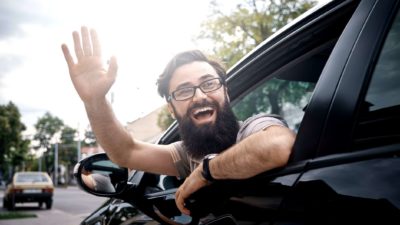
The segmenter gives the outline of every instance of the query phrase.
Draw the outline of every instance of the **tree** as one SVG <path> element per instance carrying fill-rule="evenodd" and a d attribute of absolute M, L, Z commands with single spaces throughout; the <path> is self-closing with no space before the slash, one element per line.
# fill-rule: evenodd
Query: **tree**
<path fill-rule="evenodd" d="M 24 161 L 27 157 L 29 148 L 30 141 L 23 138 L 22 133 L 26 128 L 24 124 L 21 121 L 21 116 L 18 108 L 14 103 L 10 102 L 6 105 L 0 105 L 0 166 L 1 174 L 9 168 L 6 167 L 11 166 L 12 171 L 9 171 L 12 173 L 17 166 L 21 166 Z"/>
<path fill-rule="evenodd" d="M 167 105 L 163 107 L 158 115 L 157 124 L 162 130 L 166 130 L 175 120 L 172 117 L 168 110 L 168 106 Z"/>
<path fill-rule="evenodd" d="M 69 126 L 65 125 L 61 131 L 61 135 L 59 147 L 59 163 L 67 166 L 72 166 L 76 164 L 77 162 L 77 143 L 75 140 L 76 135 L 77 131 Z"/>
<path fill-rule="evenodd" d="M 233 107 L 233 110 L 238 119 L 243 120 L 251 116 L 260 112 L 263 112 L 285 116 L 283 110 L 284 106 L 293 105 L 298 107 L 303 99 L 309 97 L 307 93 L 315 87 L 315 84 L 304 82 L 297 82 L 275 79 L 269 80 L 249 94 L 240 102 Z"/>
<path fill-rule="evenodd" d="M 246 54 L 279 29 L 316 4 L 316 1 L 310 0 L 247 0 L 237 4 L 232 11 L 223 11 L 221 5 L 215 0 L 211 2 L 212 17 L 202 24 L 202 30 L 198 38 L 199 41 L 210 40 L 213 46 L 212 51 L 215 56 L 223 60 L 227 67 L 231 67 Z M 297 93 L 302 93 L 309 88 L 308 85 L 299 84 L 295 84 L 282 80 L 272 80 L 269 84 L 262 87 L 253 92 L 242 101 L 239 107 L 235 107 L 234 111 L 238 118 L 244 119 L 255 113 L 262 112 L 266 112 L 276 114 L 282 114 L 283 103 L 289 103 L 294 105 L 298 105 L 302 98 Z"/>
<path fill-rule="evenodd" d="M 64 126 L 64 124 L 62 120 L 48 112 L 46 112 L 44 116 L 38 119 L 37 123 L 33 126 L 36 128 L 36 133 L 34 136 L 34 140 L 37 140 L 39 143 L 39 145 L 34 147 L 37 149 L 45 149 L 43 156 L 45 163 L 46 170 L 49 172 L 54 162 L 54 151 L 52 150 L 54 139 L 56 134 L 61 132 Z"/>
<path fill-rule="evenodd" d="M 256 46 L 282 27 L 316 4 L 316 0 L 247 0 L 237 4 L 233 10 L 229 12 L 223 10 L 219 2 L 215 0 L 210 2 L 211 10 L 211 15 L 209 19 L 202 23 L 202 29 L 196 41 L 206 40 L 211 41 L 213 47 L 212 51 L 215 56 L 223 60 L 226 65 L 230 67 Z"/>

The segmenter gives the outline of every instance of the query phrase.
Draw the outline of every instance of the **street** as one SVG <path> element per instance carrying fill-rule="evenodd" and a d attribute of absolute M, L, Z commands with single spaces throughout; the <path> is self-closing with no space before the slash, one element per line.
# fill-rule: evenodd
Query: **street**
<path fill-rule="evenodd" d="M 77 225 L 87 216 L 102 204 L 107 199 L 91 195 L 81 190 L 75 186 L 68 186 L 67 188 L 61 187 L 56 188 L 53 197 L 53 206 L 51 210 L 46 210 L 45 207 L 39 209 L 37 203 L 26 203 L 22 204 L 20 203 L 16 205 L 16 212 L 27 213 L 32 213 L 38 216 L 35 218 L 30 218 L 6 220 L 0 220 L 0 225 L 33 225 L 46 224 L 69 225 Z M 4 191 L 0 190 L 0 201 L 2 202 Z M 4 211 L 7 209 L 1 208 L 0 212 Z"/>

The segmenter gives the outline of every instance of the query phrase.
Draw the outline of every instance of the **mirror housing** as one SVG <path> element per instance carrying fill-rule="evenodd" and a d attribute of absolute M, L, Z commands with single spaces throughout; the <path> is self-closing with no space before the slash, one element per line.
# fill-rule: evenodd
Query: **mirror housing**
<path fill-rule="evenodd" d="M 128 185 L 127 183 L 128 179 L 128 169 L 117 165 L 111 161 L 105 153 L 100 153 L 85 158 L 76 164 L 74 168 L 74 176 L 77 180 L 77 184 L 85 191 L 89 193 L 97 196 L 108 197 L 114 197 L 120 195 L 125 190 Z"/>

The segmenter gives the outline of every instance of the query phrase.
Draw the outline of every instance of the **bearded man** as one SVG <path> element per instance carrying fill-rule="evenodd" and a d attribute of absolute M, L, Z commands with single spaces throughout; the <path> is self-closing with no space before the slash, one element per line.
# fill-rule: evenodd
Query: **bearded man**
<path fill-rule="evenodd" d="M 115 81 L 117 70 L 117 62 L 115 57 L 111 57 L 108 68 L 103 68 L 100 44 L 95 30 L 90 30 L 86 27 L 82 27 L 81 32 L 73 32 L 74 47 L 76 58 L 75 62 L 67 46 L 63 43 L 62 48 L 68 67 L 71 79 L 76 90 L 83 102 L 92 128 L 99 142 L 111 160 L 121 166 L 137 170 L 185 178 L 184 182 L 176 192 L 176 205 L 183 214 L 191 214 L 185 206 L 185 201 L 191 194 L 215 180 L 230 179 L 246 179 L 268 170 L 284 166 L 288 161 L 293 146 L 295 135 L 286 125 L 284 121 L 262 114 L 254 116 L 243 122 L 237 121 L 230 107 L 226 83 L 226 73 L 223 67 L 217 62 L 209 59 L 201 52 L 197 50 L 189 51 L 178 54 L 169 62 L 158 80 L 158 93 L 167 101 L 169 111 L 178 122 L 182 141 L 164 145 L 148 143 L 137 140 L 131 135 L 117 119 L 105 96 Z"/>

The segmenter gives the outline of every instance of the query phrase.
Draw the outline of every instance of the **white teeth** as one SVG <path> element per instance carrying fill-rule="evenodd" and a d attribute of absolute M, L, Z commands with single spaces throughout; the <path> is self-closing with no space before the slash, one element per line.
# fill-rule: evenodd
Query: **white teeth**
<path fill-rule="evenodd" d="M 197 109 L 193 112 L 195 115 L 196 115 L 202 112 L 213 110 L 213 108 L 211 107 L 205 107 Z"/>

